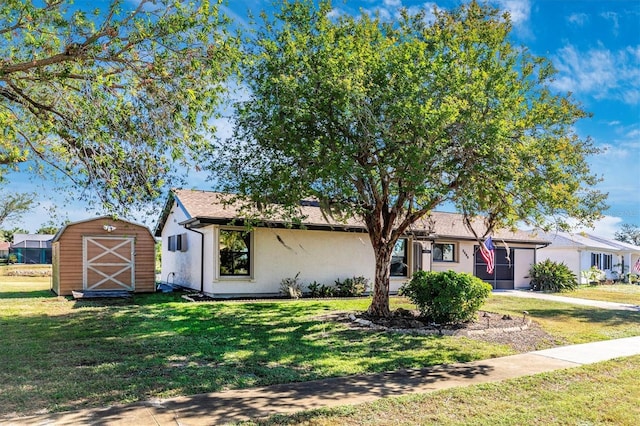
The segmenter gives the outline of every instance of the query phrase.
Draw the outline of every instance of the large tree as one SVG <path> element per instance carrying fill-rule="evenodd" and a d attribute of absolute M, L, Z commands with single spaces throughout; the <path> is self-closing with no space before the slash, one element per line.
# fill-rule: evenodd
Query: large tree
<path fill-rule="evenodd" d="M 0 178 L 21 163 L 31 161 L 32 169 L 49 175 L 62 173 L 72 181 L 78 193 L 90 198 L 97 197 L 108 207 L 126 206 L 134 202 L 153 198 L 179 164 L 183 165 L 195 154 L 210 150 L 211 125 L 228 77 L 232 71 L 238 45 L 226 32 L 228 22 L 220 13 L 219 2 L 203 0 L 188 2 L 168 0 L 138 0 L 137 6 L 128 1 L 119 0 L 103 1 L 95 11 L 90 2 L 75 4 L 69 0 L 6 0 L 0 4 L 0 126 Z"/>
<path fill-rule="evenodd" d="M 247 100 L 238 105 L 233 143 L 228 143 L 217 169 L 222 189 L 241 193 L 256 201 L 272 202 L 294 214 L 300 198 L 318 197 L 325 212 L 360 218 L 366 226 L 376 256 L 375 282 L 369 314 L 388 316 L 390 263 L 394 244 L 418 221 L 444 202 L 451 203 L 470 218 L 480 214 L 487 218 L 487 233 L 497 226 L 514 226 L 519 220 L 541 225 L 553 217 L 561 227 L 570 216 L 587 222 L 599 216 L 604 196 L 587 188 L 598 180 L 589 172 L 585 157 L 595 151 L 587 140 L 582 140 L 573 132 L 576 121 L 587 116 L 569 97 L 552 93 L 548 87 L 555 71 L 547 60 L 529 55 L 525 48 L 514 47 L 509 40 L 510 16 L 473 2 L 450 11 L 435 10 L 435 19 L 429 23 L 427 10 L 412 16 L 406 10 L 398 20 L 387 23 L 368 15 L 335 17 L 328 2 L 315 7 L 311 1 L 284 2 L 274 19 L 265 18 L 247 52 L 243 71 L 250 94 Z"/>
<path fill-rule="evenodd" d="M 625 224 L 627 223 L 621 225 L 621 229 L 614 234 L 615 239 L 619 241 L 624 242 L 638 246 L 640 246 L 640 227 L 634 224 Z"/>
<path fill-rule="evenodd" d="M 22 216 L 33 208 L 35 203 L 35 194 L 29 193 L 16 193 L 12 194 L 4 194 L 0 195 L 0 226 L 6 223 L 19 221 Z"/>

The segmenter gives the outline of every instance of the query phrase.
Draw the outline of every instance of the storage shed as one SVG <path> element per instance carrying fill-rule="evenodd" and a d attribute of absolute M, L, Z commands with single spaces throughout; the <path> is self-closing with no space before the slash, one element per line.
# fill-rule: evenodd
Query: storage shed
<path fill-rule="evenodd" d="M 155 291 L 155 240 L 147 227 L 120 219 L 115 219 L 110 216 L 104 216 L 68 224 L 57 233 L 52 242 L 52 290 L 60 296 L 73 295 L 72 291 L 90 291 L 95 292 L 121 290 L 138 293 Z"/>

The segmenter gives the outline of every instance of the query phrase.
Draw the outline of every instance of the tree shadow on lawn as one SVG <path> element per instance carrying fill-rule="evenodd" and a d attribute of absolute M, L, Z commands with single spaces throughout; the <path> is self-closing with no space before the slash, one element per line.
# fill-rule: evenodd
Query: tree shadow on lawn
<path fill-rule="evenodd" d="M 44 408 L 57 411 L 81 407 L 145 400 L 151 397 L 185 395 L 217 391 L 227 388 L 242 388 L 303 381 L 335 376 L 384 371 L 477 359 L 476 346 L 461 345 L 450 337 L 398 335 L 387 333 L 374 334 L 363 331 L 349 330 L 342 324 L 317 320 L 317 314 L 324 312 L 324 304 L 269 303 L 199 304 L 169 304 L 84 306 L 66 314 L 4 317 L 1 321 L 6 343 L 0 356 L 0 375 L 5 387 L 0 396 L 0 415 L 11 411 L 31 412 Z M 28 398 L 35 393 L 39 395 L 39 403 Z"/>
<path fill-rule="evenodd" d="M 45 290 L 23 291 L 10 291 L 0 291 L 0 299 L 22 299 L 45 298 L 55 298 L 58 296 L 50 290 Z"/>

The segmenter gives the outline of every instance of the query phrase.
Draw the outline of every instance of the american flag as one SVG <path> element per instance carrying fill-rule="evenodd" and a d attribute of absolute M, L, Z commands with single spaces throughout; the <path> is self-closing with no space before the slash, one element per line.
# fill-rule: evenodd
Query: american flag
<path fill-rule="evenodd" d="M 640 258 L 638 258 L 633 267 L 633 272 L 637 274 L 640 274 Z"/>
<path fill-rule="evenodd" d="M 494 270 L 495 262 L 495 247 L 492 241 L 491 236 L 485 240 L 485 242 L 480 244 L 480 253 L 482 257 L 485 261 L 487 265 L 486 270 L 488 274 L 492 274 Z"/>

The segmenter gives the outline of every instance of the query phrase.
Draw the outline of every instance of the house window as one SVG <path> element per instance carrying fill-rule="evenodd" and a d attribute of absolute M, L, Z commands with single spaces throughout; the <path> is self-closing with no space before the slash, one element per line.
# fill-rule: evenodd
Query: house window
<path fill-rule="evenodd" d="M 227 230 L 221 229 L 219 233 L 219 254 L 220 276 L 250 276 L 251 237 L 251 233 L 241 230 Z"/>
<path fill-rule="evenodd" d="M 181 252 L 187 251 L 187 236 L 185 232 L 184 234 L 172 235 L 168 237 L 168 251 L 174 252 L 177 251 L 183 251 Z"/>
<path fill-rule="evenodd" d="M 609 254 L 595 253 L 591 253 L 591 265 L 601 270 L 612 270 L 612 265 L 613 255 Z"/>
<path fill-rule="evenodd" d="M 408 272 L 408 266 L 407 262 L 408 256 L 407 239 L 399 239 L 396 243 L 392 252 L 391 269 L 390 275 L 395 276 L 406 277 Z"/>
<path fill-rule="evenodd" d="M 432 249 L 433 261 L 444 262 L 456 262 L 455 256 L 456 248 L 455 244 L 451 243 L 438 243 L 434 244 Z"/>
<path fill-rule="evenodd" d="M 182 234 L 176 235 L 176 251 L 180 251 L 183 252 L 187 251 L 187 235 L 188 234 L 184 233 Z"/>

